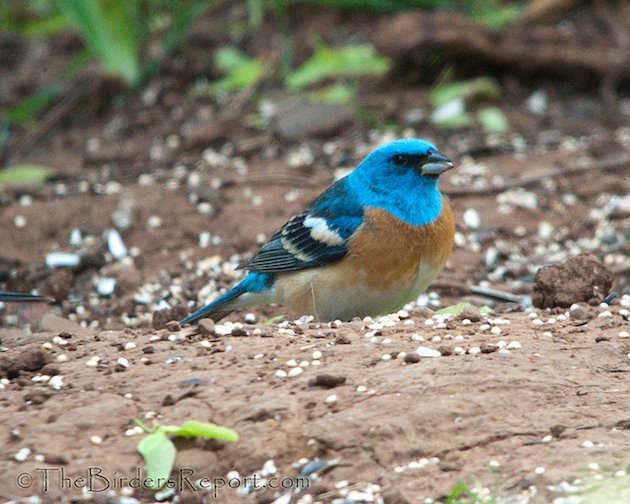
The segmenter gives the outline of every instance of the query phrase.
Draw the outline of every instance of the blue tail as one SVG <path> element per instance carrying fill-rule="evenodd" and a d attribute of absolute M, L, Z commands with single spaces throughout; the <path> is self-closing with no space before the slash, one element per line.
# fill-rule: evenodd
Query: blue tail
<path fill-rule="evenodd" d="M 270 274 L 251 272 L 238 284 L 215 300 L 180 321 L 180 325 L 188 324 L 192 324 L 203 318 L 210 318 L 215 321 L 219 320 L 237 309 L 252 305 L 258 303 L 254 299 L 250 304 L 242 298 L 243 294 L 252 293 L 262 293 L 267 290 L 273 285 L 274 275 Z"/>
<path fill-rule="evenodd" d="M 0 302 L 46 302 L 51 301 L 51 298 L 46 297 L 27 293 L 16 293 L 12 292 L 0 291 Z"/>

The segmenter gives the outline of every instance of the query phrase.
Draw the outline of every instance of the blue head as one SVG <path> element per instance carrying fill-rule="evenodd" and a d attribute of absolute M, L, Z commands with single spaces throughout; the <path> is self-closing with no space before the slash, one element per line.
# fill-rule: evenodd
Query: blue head
<path fill-rule="evenodd" d="M 362 205 L 383 208 L 410 225 L 422 225 L 431 223 L 439 217 L 442 207 L 442 198 L 437 187 L 439 175 L 453 166 L 452 162 L 438 151 L 434 145 L 422 139 L 400 139 L 379 148 L 366 157 L 347 178 L 347 185 Z"/>

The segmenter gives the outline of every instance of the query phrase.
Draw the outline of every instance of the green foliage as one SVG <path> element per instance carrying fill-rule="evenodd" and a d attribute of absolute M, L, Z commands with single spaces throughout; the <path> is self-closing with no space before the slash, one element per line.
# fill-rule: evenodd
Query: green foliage
<path fill-rule="evenodd" d="M 475 494 L 464 482 L 460 480 L 455 484 L 443 504 L 492 504 L 496 501 L 491 497 L 482 497 Z"/>
<path fill-rule="evenodd" d="M 509 126 L 507 118 L 501 109 L 497 107 L 488 107 L 478 110 L 477 117 L 483 129 L 487 133 L 502 133 L 508 130 Z"/>
<path fill-rule="evenodd" d="M 489 77 L 479 77 L 474 79 L 448 83 L 441 83 L 435 86 L 429 93 L 429 98 L 435 110 L 432 116 L 432 121 L 439 126 L 447 128 L 454 128 L 469 126 L 473 123 L 473 117 L 467 109 L 472 102 L 496 102 L 501 98 L 502 90 L 499 84 L 493 79 Z M 487 107 L 477 111 L 477 118 L 481 126 L 486 133 L 503 133 L 510 127 L 505 115 L 498 107 Z"/>
<path fill-rule="evenodd" d="M 434 107 L 439 107 L 454 99 L 460 98 L 465 99 L 475 99 L 496 100 L 501 97 L 502 91 L 498 83 L 493 79 L 489 77 L 481 77 L 473 79 L 444 84 L 444 83 L 439 84 L 430 91 L 429 98 Z"/>
<path fill-rule="evenodd" d="M 137 83 L 141 74 L 140 49 L 146 32 L 136 23 L 139 17 L 139 3 L 135 0 L 56 0 L 56 4 L 59 9 L 79 32 L 87 48 L 93 56 L 97 58 L 108 72 L 122 78 L 129 84 Z"/>
<path fill-rule="evenodd" d="M 0 185 L 4 184 L 19 185 L 26 185 L 42 183 L 53 174 L 53 170 L 51 168 L 39 165 L 23 164 L 25 165 L 17 165 L 0 170 Z"/>
<path fill-rule="evenodd" d="M 278 322 L 284 319 L 285 317 L 285 315 L 278 315 L 265 320 L 261 323 L 264 325 L 271 325 L 276 322 Z"/>
<path fill-rule="evenodd" d="M 137 449 L 144 459 L 146 464 L 147 482 L 151 480 L 152 488 L 158 489 L 165 485 L 171 473 L 176 455 L 176 448 L 168 435 L 183 437 L 201 437 L 226 441 L 238 441 L 238 434 L 229 428 L 218 426 L 214 424 L 195 421 L 184 422 L 181 426 L 171 425 L 158 425 L 152 430 L 138 420 L 134 421 L 148 433 L 138 444 Z"/>
<path fill-rule="evenodd" d="M 285 83 L 288 90 L 298 91 L 329 78 L 340 78 L 357 77 L 365 75 L 382 75 L 389 69 L 390 63 L 388 59 L 379 55 L 372 46 L 364 45 L 350 45 L 340 48 L 335 48 L 320 44 L 316 49 L 314 55 L 305 62 L 298 68 L 287 76 Z"/>
<path fill-rule="evenodd" d="M 234 47 L 223 47 L 215 52 L 214 58 L 215 66 L 226 75 L 221 79 L 214 82 L 211 87 L 215 92 L 223 93 L 238 92 L 255 86 L 263 79 L 265 72 L 265 66 L 260 60 L 249 57 Z"/>

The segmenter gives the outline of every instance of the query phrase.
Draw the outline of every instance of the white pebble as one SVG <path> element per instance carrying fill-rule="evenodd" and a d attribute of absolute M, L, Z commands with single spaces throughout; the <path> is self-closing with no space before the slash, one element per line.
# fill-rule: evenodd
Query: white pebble
<path fill-rule="evenodd" d="M 312 358 L 317 360 L 321 359 L 323 355 L 321 351 L 320 351 L 317 350 L 312 353 Z"/>
<path fill-rule="evenodd" d="M 14 224 L 16 228 L 23 228 L 25 227 L 27 222 L 25 217 L 22 215 L 16 215 L 14 219 Z"/>
<path fill-rule="evenodd" d="M 281 378 L 287 377 L 287 372 L 283 370 L 280 369 L 275 372 L 275 376 Z"/>
<path fill-rule="evenodd" d="M 488 324 L 482 324 L 479 328 L 479 329 L 484 331 L 489 330 L 491 326 Z"/>
<path fill-rule="evenodd" d="M 587 467 L 591 470 L 596 471 L 600 469 L 600 467 L 598 463 L 594 462 L 590 463 L 589 463 Z"/>
<path fill-rule="evenodd" d="M 501 328 L 494 326 L 496 327 L 492 327 L 491 332 L 493 334 L 501 334 Z"/>
<path fill-rule="evenodd" d="M 553 440 L 553 436 L 551 435 L 546 435 L 542 440 L 543 443 L 548 443 L 552 441 Z"/>
<path fill-rule="evenodd" d="M 422 346 L 417 348 L 416 352 L 419 356 L 424 357 L 440 357 L 441 355 L 439 351 L 428 347 L 427 347 Z"/>
<path fill-rule="evenodd" d="M 298 366 L 299 367 L 293 367 L 293 368 L 289 370 L 288 375 L 290 377 L 295 377 L 299 375 L 303 372 L 303 369 L 302 368 Z"/>
<path fill-rule="evenodd" d="M 362 393 L 367 391 L 367 387 L 366 387 L 362 385 L 358 385 L 356 389 L 357 392 Z"/>
<path fill-rule="evenodd" d="M 499 462 L 495 460 L 492 460 L 488 462 L 488 465 L 490 468 L 497 469 L 500 467 L 500 463 Z"/>
<path fill-rule="evenodd" d="M 295 359 L 291 359 L 286 362 L 287 366 L 292 367 L 296 367 L 298 364 L 296 360 Z"/>
<path fill-rule="evenodd" d="M 63 386 L 63 377 L 60 375 L 54 375 L 48 382 L 49 386 L 57 390 L 61 389 Z"/>
<path fill-rule="evenodd" d="M 505 347 L 508 349 L 521 349 L 522 347 L 522 345 L 517 341 L 512 341 Z"/>
<path fill-rule="evenodd" d="M 329 404 L 335 403 L 337 400 L 337 395 L 333 394 L 331 395 L 330 395 L 326 398 L 325 402 Z"/>
<path fill-rule="evenodd" d="M 125 343 L 124 347 L 123 347 L 125 351 L 131 350 L 136 348 L 137 345 L 133 342 L 128 342 L 126 343 Z"/>
<path fill-rule="evenodd" d="M 29 456 L 31 452 L 32 451 L 28 448 L 22 448 L 14 455 L 14 459 L 19 462 L 22 462 L 26 460 Z"/>
<path fill-rule="evenodd" d="M 608 310 L 607 310 L 598 314 L 598 318 L 607 318 L 612 317 L 612 313 Z"/>
<path fill-rule="evenodd" d="M 124 358 L 125 357 L 121 357 L 117 359 L 117 364 L 122 367 L 127 368 L 129 367 L 129 363 L 128 359 Z"/>
<path fill-rule="evenodd" d="M 621 338 L 626 338 L 630 337 L 630 334 L 626 331 L 623 330 L 619 332 L 618 335 Z"/>
<path fill-rule="evenodd" d="M 390 361 L 392 358 L 391 354 L 386 353 L 381 356 L 381 360 L 386 361 Z"/>
<path fill-rule="evenodd" d="M 468 354 L 479 354 L 481 351 L 480 347 L 476 346 L 475 347 L 471 347 L 468 351 Z"/>
<path fill-rule="evenodd" d="M 102 444 L 103 441 L 101 437 L 97 435 L 94 435 L 90 437 L 90 442 L 93 444 L 98 445 Z"/>
<path fill-rule="evenodd" d="M 532 322 L 535 325 L 543 325 L 544 323 L 541 319 L 535 318 L 537 319 L 533 319 Z"/>
<path fill-rule="evenodd" d="M 473 322 L 469 319 L 463 319 L 461 322 L 462 325 L 471 325 L 472 323 Z"/>
<path fill-rule="evenodd" d="M 66 354 L 59 354 L 56 358 L 57 361 L 59 362 L 63 362 L 67 361 L 68 358 Z"/>
<path fill-rule="evenodd" d="M 544 474 L 545 470 L 545 468 L 543 467 L 537 467 L 534 472 L 536 473 L 534 474 L 540 475 Z"/>
<path fill-rule="evenodd" d="M 479 213 L 474 208 L 469 208 L 464 211 L 462 218 L 464 222 L 469 228 L 474 229 L 479 228 L 481 221 Z"/>
<path fill-rule="evenodd" d="M 588 440 L 587 440 L 583 442 L 581 446 L 585 448 L 592 448 L 594 447 L 594 443 L 592 441 Z"/>

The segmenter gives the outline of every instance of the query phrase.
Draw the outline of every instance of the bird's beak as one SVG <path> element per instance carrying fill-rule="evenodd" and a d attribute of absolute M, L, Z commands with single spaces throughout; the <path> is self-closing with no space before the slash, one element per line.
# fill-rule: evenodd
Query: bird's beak
<path fill-rule="evenodd" d="M 453 162 L 448 158 L 439 152 L 431 153 L 425 163 L 420 166 L 420 171 L 422 175 L 429 175 L 438 176 L 445 172 L 453 167 Z"/>

